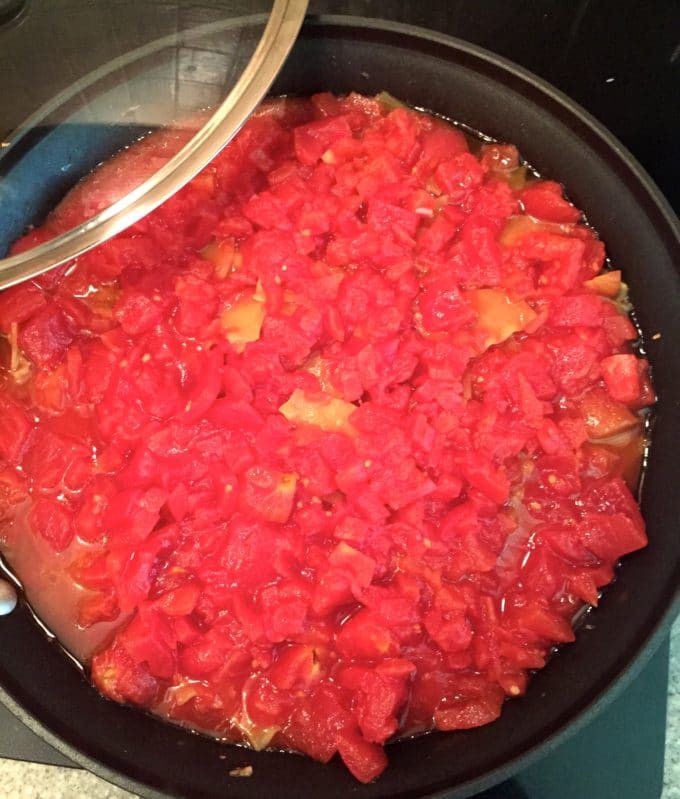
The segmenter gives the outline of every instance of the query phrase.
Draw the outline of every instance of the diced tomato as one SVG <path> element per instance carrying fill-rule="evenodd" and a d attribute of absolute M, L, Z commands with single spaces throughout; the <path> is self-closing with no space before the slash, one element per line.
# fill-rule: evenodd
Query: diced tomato
<path fill-rule="evenodd" d="M 570 624 L 555 612 L 547 609 L 537 602 L 528 602 L 527 604 L 508 611 L 508 617 L 511 623 L 521 627 L 528 633 L 546 641 L 571 642 L 575 640 L 575 636 Z"/>
<path fill-rule="evenodd" d="M 603 303 L 597 296 L 582 294 L 564 296 L 557 299 L 552 303 L 550 314 L 550 322 L 556 326 L 565 327 L 574 327 L 578 326 L 589 327 L 601 327 L 603 322 Z"/>
<path fill-rule="evenodd" d="M 113 480 L 103 476 L 96 476 L 92 484 L 84 490 L 82 504 L 75 517 L 74 523 L 77 534 L 86 541 L 96 541 L 104 535 L 106 529 L 104 521 L 104 514 L 110 503 L 117 493 Z"/>
<path fill-rule="evenodd" d="M 460 227 L 464 218 L 461 214 L 461 219 L 457 220 L 451 219 L 449 215 L 439 214 L 432 221 L 428 226 L 420 231 L 418 242 L 424 251 L 428 253 L 439 253 L 453 238 Z"/>
<path fill-rule="evenodd" d="M 461 730 L 475 728 L 495 721 L 500 715 L 502 702 L 495 695 L 483 698 L 454 700 L 447 702 L 445 706 L 439 708 L 435 711 L 434 721 L 438 730 Z"/>
<path fill-rule="evenodd" d="M 474 313 L 459 290 L 453 286 L 435 285 L 428 286 L 428 290 L 421 294 L 419 300 L 419 307 L 422 318 L 422 323 L 425 329 L 432 332 L 452 331 L 464 326 L 474 318 Z"/>
<path fill-rule="evenodd" d="M 129 623 L 120 636 L 126 651 L 133 659 L 137 663 L 148 669 L 149 673 L 158 679 L 170 679 L 175 669 L 175 662 L 174 639 L 169 623 L 161 614 L 144 608 L 144 612 L 137 614 Z"/>
<path fill-rule="evenodd" d="M 337 636 L 337 645 L 340 652 L 346 657 L 357 657 L 368 658 L 390 656 L 396 655 L 397 649 L 396 641 L 388 629 L 368 611 L 365 609 L 360 611 L 343 624 Z"/>
<path fill-rule="evenodd" d="M 478 489 L 496 503 L 502 503 L 507 499 L 510 485 L 507 477 L 504 472 L 482 457 L 478 456 L 467 459 L 461 466 L 463 474 L 470 484 Z"/>
<path fill-rule="evenodd" d="M 492 143 L 494 144 L 483 144 L 481 150 L 481 162 L 487 169 L 495 171 L 507 171 L 517 169 L 519 165 L 519 154 L 517 148 L 513 145 Z"/>
<path fill-rule="evenodd" d="M 301 645 L 293 645 L 285 648 L 279 653 L 275 662 L 269 671 L 269 677 L 276 687 L 285 690 L 306 688 L 320 676 L 320 668 L 313 647 Z"/>
<path fill-rule="evenodd" d="M 475 157 L 466 151 L 440 162 L 435 171 L 435 180 L 442 191 L 447 193 L 454 202 L 460 202 L 475 188 L 481 184 L 483 177 L 483 169 Z"/>
<path fill-rule="evenodd" d="M 115 621 L 120 614 L 120 610 L 115 592 L 109 588 L 104 592 L 99 592 L 83 599 L 79 602 L 78 609 L 78 623 L 80 627 L 87 628 L 98 623 Z"/>
<path fill-rule="evenodd" d="M 594 514 L 587 513 L 584 520 L 585 534 L 588 547 L 599 557 L 608 561 L 615 561 L 623 555 L 633 552 L 646 546 L 647 538 L 641 525 L 622 513 L 608 514 Z"/>
<path fill-rule="evenodd" d="M 302 164 L 314 165 L 330 147 L 339 139 L 351 138 L 352 132 L 346 117 L 342 116 L 335 116 L 316 121 L 297 127 L 294 132 L 295 153 Z"/>
<path fill-rule="evenodd" d="M 297 478 L 295 474 L 270 470 L 259 466 L 250 468 L 245 474 L 243 488 L 241 495 L 242 509 L 265 521 L 284 523 L 289 519 L 295 496 Z"/>
<path fill-rule="evenodd" d="M 614 347 L 619 348 L 627 342 L 633 341 L 637 339 L 639 334 L 629 317 L 615 310 L 614 312 L 606 316 L 603 323 L 603 326 L 610 343 Z"/>
<path fill-rule="evenodd" d="M 424 132 L 421 137 L 421 143 L 422 149 L 419 163 L 417 167 L 419 173 L 424 174 L 429 170 L 434 169 L 439 163 L 463 153 L 467 153 L 469 149 L 465 136 L 461 131 L 437 121 L 434 121 L 430 130 Z"/>
<path fill-rule="evenodd" d="M 362 783 L 369 783 L 383 771 L 387 765 L 387 758 L 381 746 L 369 743 L 357 733 L 348 730 L 340 734 L 338 741 L 338 751 L 344 763 L 354 776 Z"/>
<path fill-rule="evenodd" d="M 0 294 L 0 321 L 1 328 L 5 333 L 9 332 L 11 324 L 23 323 L 45 307 L 47 303 L 44 292 L 36 285 L 32 283 L 24 283 L 11 287 Z"/>
<path fill-rule="evenodd" d="M 28 487 L 24 479 L 19 472 L 12 468 L 7 466 L 0 466 L 0 521 L 10 518 L 14 512 L 14 508 L 20 503 L 27 498 L 28 492 Z"/>
<path fill-rule="evenodd" d="M 42 367 L 48 367 L 54 365 L 62 356 L 73 340 L 75 331 L 72 324 L 55 303 L 49 303 L 21 326 L 18 339 L 21 349 L 33 362 Z"/>
<path fill-rule="evenodd" d="M 167 615 L 173 617 L 178 617 L 187 616 L 192 613 L 198 601 L 201 592 L 201 588 L 199 584 L 195 582 L 188 582 L 161 595 L 156 602 L 157 607 L 161 609 Z"/>
<path fill-rule="evenodd" d="M 350 574 L 354 582 L 360 587 L 366 587 L 370 584 L 376 569 L 376 565 L 375 561 L 358 550 L 353 548 L 344 542 L 340 542 L 330 554 L 328 560 L 331 565 Z"/>
<path fill-rule="evenodd" d="M 561 186 L 551 181 L 536 181 L 528 185 L 519 195 L 527 214 L 542 220 L 559 223 L 571 223 L 579 221 L 581 215 L 580 211 L 562 197 Z"/>
<path fill-rule="evenodd" d="M 107 588 L 110 582 L 110 575 L 108 567 L 108 559 L 106 554 L 101 554 L 94 557 L 91 555 L 85 554 L 71 564 L 69 571 L 76 583 L 85 588 L 94 591 L 100 591 Z"/>
<path fill-rule="evenodd" d="M 293 714 L 288 732 L 294 747 L 323 762 L 328 762 L 337 750 L 340 733 L 351 726 L 351 714 L 340 704 L 338 688 L 329 684 L 322 684 L 302 699 Z"/>
<path fill-rule="evenodd" d="M 633 354 L 616 354 L 603 359 L 601 363 L 601 368 L 607 391 L 614 400 L 627 404 L 632 404 L 639 401 L 641 390 L 640 374 L 638 368 L 639 359 Z"/>
<path fill-rule="evenodd" d="M 10 462 L 17 463 L 33 427 L 31 420 L 25 410 L 16 402 L 6 395 L 0 394 L 0 456 Z"/>
<path fill-rule="evenodd" d="M 148 705 L 157 697 L 159 690 L 158 681 L 150 675 L 148 671 L 135 663 L 119 643 L 93 657 L 91 668 L 91 676 L 93 681 L 102 693 L 120 702 L 132 702 L 143 705 Z"/>
<path fill-rule="evenodd" d="M 516 215 L 509 218 L 506 223 L 499 238 L 500 243 L 508 247 L 521 247 L 524 242 L 527 238 L 536 236 L 543 233 L 562 234 L 569 234 L 572 230 L 570 225 L 540 221 L 530 216 L 522 215 Z"/>
<path fill-rule="evenodd" d="M 463 225 L 460 236 L 462 251 L 465 255 L 466 263 L 465 275 L 463 282 L 466 288 L 478 288 L 496 286 L 500 283 L 502 267 L 502 251 L 497 241 L 495 226 L 486 219 L 480 219 L 470 216 Z"/>
<path fill-rule="evenodd" d="M 40 498 L 33 505 L 30 516 L 31 525 L 52 547 L 56 551 L 62 551 L 69 545 L 74 535 L 72 515 L 66 506 L 58 501 L 46 498 Z"/>
<path fill-rule="evenodd" d="M 224 664 L 224 653 L 212 640 L 203 638 L 191 643 L 179 651 L 179 664 L 188 677 L 195 679 L 204 679 Z"/>
<path fill-rule="evenodd" d="M 209 195 L 213 194 L 215 190 L 215 176 L 214 172 L 208 169 L 205 169 L 192 179 L 190 185 L 194 188 Z"/>

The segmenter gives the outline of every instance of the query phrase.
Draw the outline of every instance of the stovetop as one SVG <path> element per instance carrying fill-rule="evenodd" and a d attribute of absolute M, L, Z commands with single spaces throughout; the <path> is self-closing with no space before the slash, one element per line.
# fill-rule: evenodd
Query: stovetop
<path fill-rule="evenodd" d="M 433 0 L 427 3 L 409 0 L 311 0 L 312 13 L 346 13 L 397 20 L 435 29 L 487 47 L 539 74 L 576 100 L 613 131 L 643 164 L 677 210 L 680 206 L 680 114 L 676 113 L 680 81 L 680 4 L 673 0 L 626 0 L 625 4 L 617 0 L 561 0 Z M 595 719 L 512 780 L 479 795 L 479 799 L 658 799 L 662 790 L 668 674 L 668 642 L 660 648 L 633 683 Z M 0 756 L 64 766 L 73 765 L 0 707 Z"/>

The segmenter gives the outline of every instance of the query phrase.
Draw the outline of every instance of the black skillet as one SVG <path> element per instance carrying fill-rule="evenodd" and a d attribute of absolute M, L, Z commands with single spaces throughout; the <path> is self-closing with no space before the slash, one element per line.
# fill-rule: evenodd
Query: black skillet
<path fill-rule="evenodd" d="M 325 766 L 302 757 L 278 752 L 255 752 L 221 744 L 165 724 L 141 712 L 102 699 L 56 645 L 49 643 L 24 606 L 0 621 L 0 698 L 20 719 L 71 760 L 136 793 L 151 797 L 288 797 L 323 796 L 327 799 L 397 799 L 428 796 L 466 797 L 505 779 L 579 728 L 634 677 L 665 634 L 680 605 L 680 492 L 676 488 L 676 459 L 680 449 L 680 370 L 676 367 L 680 345 L 680 236 L 676 217 L 632 156 L 581 108 L 536 77 L 494 55 L 457 40 L 412 27 L 347 17 L 322 17 L 308 22 L 272 92 L 304 95 L 319 91 L 375 93 L 384 89 L 408 103 L 448 116 L 494 137 L 516 143 L 525 158 L 545 176 L 559 179 L 607 244 L 610 257 L 629 285 L 659 397 L 654 416 L 653 441 L 641 497 L 651 543 L 647 549 L 625 559 L 617 578 L 579 633 L 577 643 L 564 648 L 535 678 L 526 697 L 508 703 L 499 722 L 476 730 L 449 734 L 433 734 L 389 745 L 390 767 L 376 783 L 361 787 L 337 761 Z M 228 777 L 230 768 L 251 764 L 255 772 L 249 779 Z"/>

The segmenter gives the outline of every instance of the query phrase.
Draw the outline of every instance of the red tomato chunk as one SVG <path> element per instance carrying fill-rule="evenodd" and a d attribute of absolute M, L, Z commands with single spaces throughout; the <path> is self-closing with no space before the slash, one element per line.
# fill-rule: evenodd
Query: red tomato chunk
<path fill-rule="evenodd" d="M 435 118 L 364 97 L 320 95 L 308 99 L 267 102 L 223 153 L 175 197 L 130 229 L 60 271 L 1 295 L 0 519 L 12 521 L 3 537 L 10 558 L 18 535 L 40 540 L 82 593 L 73 623 L 85 630 L 115 624 L 89 662 L 93 684 L 114 700 L 142 705 L 175 722 L 257 747 L 285 746 L 326 762 L 337 752 L 357 779 L 370 782 L 387 766 L 383 744 L 392 736 L 430 729 L 463 730 L 495 721 L 505 699 L 525 692 L 529 670 L 543 667 L 554 645 L 575 640 L 570 621 L 584 603 L 595 604 L 619 557 L 646 545 L 644 525 L 633 496 L 644 441 L 641 409 L 655 401 L 646 363 L 630 349 L 637 332 L 616 300 L 623 293 L 620 272 L 603 272 L 604 248 L 556 183 L 527 178 L 513 145 L 487 145 L 472 153 L 463 134 Z M 161 164 L 173 134 L 157 134 L 112 162 L 93 184 L 100 204 L 147 151 Z M 46 240 L 88 212 L 86 181 L 30 240 Z"/>

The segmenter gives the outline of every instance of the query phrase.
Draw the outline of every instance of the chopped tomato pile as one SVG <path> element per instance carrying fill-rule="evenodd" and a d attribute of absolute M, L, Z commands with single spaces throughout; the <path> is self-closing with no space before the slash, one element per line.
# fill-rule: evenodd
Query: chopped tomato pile
<path fill-rule="evenodd" d="M 428 729 L 463 730 L 494 721 L 505 699 L 525 693 L 529 671 L 543 667 L 554 645 L 573 641 L 572 619 L 613 577 L 617 559 L 646 545 L 644 525 L 633 494 L 644 444 L 642 410 L 655 400 L 646 363 L 631 347 L 638 335 L 626 312 L 620 272 L 603 270 L 604 247 L 554 182 L 528 178 L 514 145 L 485 144 L 472 149 L 462 132 L 438 119 L 358 95 L 272 101 L 250 120 L 232 144 L 176 196 L 131 228 L 70 264 L 0 295 L 2 378 L 0 393 L 0 513 L 9 532 L 44 539 L 81 592 L 76 623 L 82 628 L 118 621 L 91 661 L 92 681 L 109 698 L 145 707 L 176 722 L 260 749 L 270 745 L 294 749 L 326 762 L 337 753 L 360 781 L 371 781 L 387 766 L 383 744 L 394 736 Z M 41 228 L 29 233 L 16 249 L 45 240 L 87 213 L 87 182 Z M 118 158 L 110 180 L 125 174 L 125 162 L 168 158 L 161 132 Z M 28 525 L 7 524 L 25 514 Z"/>

